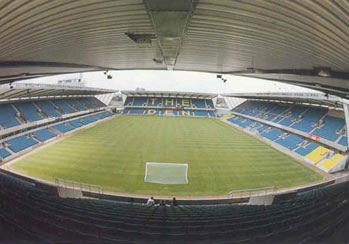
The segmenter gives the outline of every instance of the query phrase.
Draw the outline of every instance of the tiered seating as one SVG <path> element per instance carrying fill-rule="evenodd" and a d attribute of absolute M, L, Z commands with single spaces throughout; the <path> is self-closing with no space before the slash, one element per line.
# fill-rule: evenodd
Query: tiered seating
<path fill-rule="evenodd" d="M 90 97 L 86 99 L 97 108 L 105 107 L 106 105 L 98 99 L 94 97 Z"/>
<path fill-rule="evenodd" d="M 208 112 L 200 111 L 195 111 L 194 114 L 195 112 L 195 116 L 201 116 L 205 117 L 209 116 Z"/>
<path fill-rule="evenodd" d="M 301 105 L 287 105 L 261 101 L 246 101 L 246 102 L 233 109 L 233 111 L 239 113 L 262 119 L 288 127 L 289 127 L 332 141 L 344 146 L 348 143 L 342 138 L 338 141 L 337 141 L 341 135 L 345 123 L 344 119 L 335 117 L 328 115 L 328 109 L 320 107 L 308 107 Z"/>
<path fill-rule="evenodd" d="M 298 145 L 304 141 L 304 139 L 296 135 L 292 134 L 289 135 L 284 138 L 281 138 L 275 141 L 277 143 L 291 150 L 293 150 Z"/>
<path fill-rule="evenodd" d="M 327 170 L 331 170 L 338 162 L 344 158 L 344 156 L 340 154 L 335 154 L 332 158 L 323 160 L 320 164 L 320 166 Z"/>
<path fill-rule="evenodd" d="M 318 145 L 314 143 L 308 143 L 304 146 L 302 146 L 295 150 L 296 153 L 302 156 L 305 156 L 314 150 L 318 147 Z"/>
<path fill-rule="evenodd" d="M 305 157 L 309 160 L 313 162 L 313 164 L 316 164 L 322 160 L 323 160 L 324 156 L 328 153 L 332 152 L 332 151 L 328 149 L 321 146 L 319 146 L 309 154 Z"/>
<path fill-rule="evenodd" d="M 46 128 L 38 130 L 34 132 L 31 133 L 35 136 L 36 140 L 37 139 L 42 142 L 46 141 L 52 138 L 56 137 L 56 134 L 55 134 Z"/>
<path fill-rule="evenodd" d="M 8 128 L 20 125 L 21 123 L 17 120 L 16 116 L 16 112 L 14 108 L 13 109 L 12 104 L 0 104 L 0 123 L 3 128 Z"/>
<path fill-rule="evenodd" d="M 96 109 L 97 107 L 93 102 L 92 103 L 90 98 L 79 98 L 78 101 L 80 103 L 86 107 L 88 109 Z"/>
<path fill-rule="evenodd" d="M 14 104 L 16 108 L 20 111 L 21 115 L 28 121 L 32 122 L 36 121 L 41 120 L 43 119 L 38 112 L 38 109 L 30 102 L 27 102 L 23 103 L 16 103 Z"/>
<path fill-rule="evenodd" d="M 63 99 L 58 99 L 60 100 L 53 100 L 52 102 L 63 111 L 64 114 L 67 114 L 76 112 L 78 111 L 74 109 L 66 103 Z"/>
<path fill-rule="evenodd" d="M 8 150 L 4 148 L 0 148 L 0 156 L 3 160 L 4 159 L 11 155 L 11 154 Z"/>
<path fill-rule="evenodd" d="M 301 131 L 308 132 L 308 133 L 314 129 L 314 124 L 320 120 L 327 112 L 327 110 L 318 108 L 308 108 L 306 112 L 302 115 L 302 119 L 298 122 L 293 125 L 292 126 L 292 127 Z"/>
<path fill-rule="evenodd" d="M 66 102 L 72 107 L 79 111 L 85 111 L 88 109 L 82 105 L 82 104 L 78 102 L 78 100 L 72 98 L 70 99 L 65 99 Z"/>
<path fill-rule="evenodd" d="M 282 115 L 283 119 L 281 120 L 280 120 L 279 124 L 286 126 L 290 126 L 295 120 L 298 116 L 302 114 L 306 109 L 307 108 L 303 107 L 296 106 L 292 108 L 286 113 L 287 114 Z"/>
<path fill-rule="evenodd" d="M 74 120 L 69 121 L 69 122 L 73 127 L 78 128 L 86 124 L 82 122 L 81 119 L 76 119 Z"/>
<path fill-rule="evenodd" d="M 214 108 L 214 105 L 212 100 L 206 99 L 205 102 L 206 100 L 207 108 Z"/>
<path fill-rule="evenodd" d="M 158 104 L 162 104 L 162 98 L 149 97 L 148 99 L 147 106 L 152 106 L 156 107 L 160 105 Z"/>
<path fill-rule="evenodd" d="M 194 104 L 196 108 L 206 108 L 206 105 L 204 100 L 202 99 L 191 99 L 191 102 L 193 106 Z"/>
<path fill-rule="evenodd" d="M 24 136 L 20 136 L 6 141 L 6 142 L 8 146 L 12 151 L 16 153 L 32 146 L 38 143 L 38 142 L 31 138 L 25 135 Z"/>
<path fill-rule="evenodd" d="M 144 97 L 138 97 L 134 99 L 133 106 L 142 106 L 146 103 L 148 98 Z"/>
<path fill-rule="evenodd" d="M 62 115 L 58 112 L 57 112 L 55 108 L 51 102 L 51 100 L 42 100 L 38 101 L 35 101 L 35 102 L 47 116 L 52 118 L 53 117 L 58 117 Z"/>
<path fill-rule="evenodd" d="M 334 117 L 330 116 L 327 115 L 323 120 L 324 125 L 320 128 L 318 128 L 314 131 L 311 133 L 314 135 L 319 136 L 328 140 L 332 141 L 336 141 L 339 136 L 339 134 L 337 134 L 337 131 L 343 128 L 345 124 L 344 119 Z"/>
<path fill-rule="evenodd" d="M 283 131 L 276 128 L 273 128 L 267 131 L 264 131 L 261 135 L 266 138 L 272 141 L 276 140 L 280 135 L 284 133 Z"/>
<path fill-rule="evenodd" d="M 300 243 L 312 236 L 317 236 L 330 227 L 334 227 L 347 210 L 347 202 L 349 197 L 348 182 L 296 194 L 291 199 L 280 201 L 270 206 L 238 205 L 227 204 L 215 205 L 182 205 L 175 207 L 148 207 L 142 204 L 117 202 L 87 199 L 79 199 L 59 198 L 36 189 L 32 186 L 8 176 L 0 175 L 0 195 L 0 206 L 5 210 L 0 212 L 0 216 L 7 219 L 12 225 L 36 238 L 26 241 L 31 242 L 54 243 L 174 243 L 295 243 Z M 21 237 L 22 232 L 18 231 L 17 242 Z M 7 232 L 1 235 L 6 236 Z"/>
<path fill-rule="evenodd" d="M 68 123 L 60 123 L 62 124 L 58 124 L 51 127 L 57 130 L 62 133 L 65 133 L 75 129 L 73 126 Z"/>
<path fill-rule="evenodd" d="M 273 120 L 278 116 L 279 116 L 284 112 L 289 109 L 289 106 L 285 105 L 282 105 L 276 104 L 269 112 L 265 114 L 262 118 L 263 119 L 275 122 L 278 122 Z"/>

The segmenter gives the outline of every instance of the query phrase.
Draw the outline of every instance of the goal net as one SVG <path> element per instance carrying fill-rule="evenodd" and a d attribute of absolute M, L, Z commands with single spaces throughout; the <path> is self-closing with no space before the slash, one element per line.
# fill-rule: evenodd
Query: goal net
<path fill-rule="evenodd" d="M 188 173 L 188 164 L 170 163 L 162 163 L 150 162 L 146 162 L 145 172 L 145 176 L 144 180 L 145 182 L 162 184 L 188 184 L 187 171 Z"/>

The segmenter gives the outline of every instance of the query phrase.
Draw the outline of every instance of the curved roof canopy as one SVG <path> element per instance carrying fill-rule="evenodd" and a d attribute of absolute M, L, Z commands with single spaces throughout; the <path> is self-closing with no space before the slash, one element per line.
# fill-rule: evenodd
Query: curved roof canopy
<path fill-rule="evenodd" d="M 0 81 L 4 82 L 45 75 L 108 69 L 124 70 L 131 69 L 187 70 L 244 75 L 283 81 L 314 87 L 318 89 L 343 95 L 349 91 L 349 2 L 345 0 L 167 0 L 34 0 L 1 0 L 0 5 Z M 315 79 L 308 80 L 309 76 Z"/>

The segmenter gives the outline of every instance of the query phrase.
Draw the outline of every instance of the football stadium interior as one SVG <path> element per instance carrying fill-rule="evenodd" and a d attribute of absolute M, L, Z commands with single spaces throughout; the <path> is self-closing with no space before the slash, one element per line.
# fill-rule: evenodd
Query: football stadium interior
<path fill-rule="evenodd" d="M 349 2 L 344 0 L 54 0 L 1 0 L 0 8 L 0 243 L 206 243 L 229 244 L 278 243 L 282 244 L 341 243 L 349 242 L 349 15 Z M 216 75 L 214 82 L 225 84 L 228 76 L 234 77 L 228 82 L 234 84 L 234 78 L 254 78 L 256 82 L 272 81 L 312 89 L 307 92 L 237 92 L 227 89 L 222 93 L 163 90 L 125 89 L 119 91 L 109 86 L 86 87 L 81 80 L 58 81 L 53 84 L 26 81 L 30 79 L 49 78 L 55 79 L 56 75 L 104 73 L 107 82 L 114 83 L 113 72 L 126 70 L 177 71 L 205 72 Z M 119 100 L 113 104 L 115 95 Z M 232 104 L 233 98 L 240 102 Z"/>

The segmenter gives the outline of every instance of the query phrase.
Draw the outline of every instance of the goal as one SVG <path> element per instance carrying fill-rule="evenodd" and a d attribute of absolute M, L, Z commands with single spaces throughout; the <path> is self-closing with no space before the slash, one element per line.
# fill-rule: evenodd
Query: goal
<path fill-rule="evenodd" d="M 145 169 L 145 176 L 144 181 L 149 183 L 166 184 L 188 184 L 188 164 L 178 163 L 166 163 L 150 162 L 146 162 Z"/>

